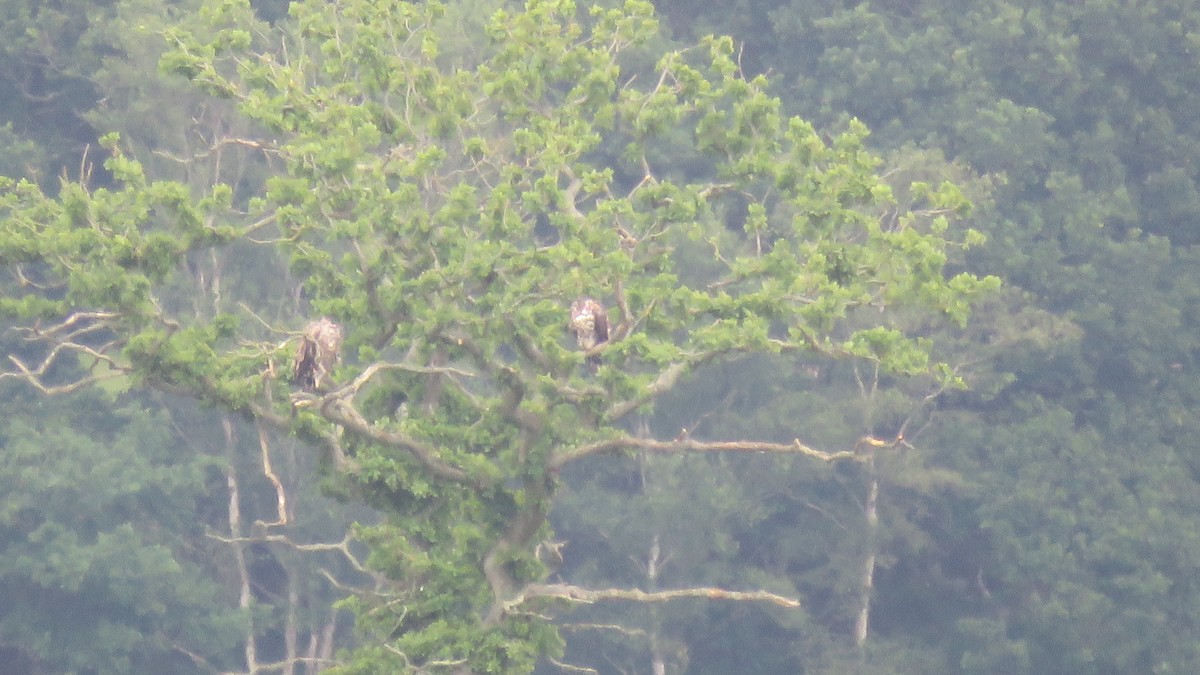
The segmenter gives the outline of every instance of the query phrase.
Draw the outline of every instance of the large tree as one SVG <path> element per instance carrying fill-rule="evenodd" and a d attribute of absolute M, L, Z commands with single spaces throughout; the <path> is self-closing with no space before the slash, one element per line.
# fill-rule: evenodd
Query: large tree
<path fill-rule="evenodd" d="M 587 588 L 547 576 L 557 550 L 547 519 L 567 467 L 615 454 L 764 453 L 873 467 L 876 454 L 904 448 L 903 426 L 821 448 L 799 427 L 783 440 L 750 430 L 737 437 L 706 439 L 685 432 L 659 435 L 643 419 L 668 392 L 706 387 L 703 368 L 758 354 L 856 361 L 878 377 L 922 374 L 933 392 L 959 383 L 954 370 L 931 356 L 930 331 L 964 323 L 972 300 L 995 281 L 945 272 L 947 260 L 975 237 L 952 225 L 969 208 L 954 186 L 906 185 L 901 200 L 880 176 L 860 125 L 826 142 L 804 121 L 782 115 L 763 78 L 743 78 L 730 40 L 710 38 L 690 49 L 658 53 L 654 15 L 644 2 L 582 11 L 565 0 L 532 0 L 523 8 L 498 7 L 488 19 L 437 2 L 293 2 L 289 20 L 272 27 L 257 20 L 248 2 L 213 2 L 202 15 L 206 23 L 167 31 L 172 48 L 163 64 L 215 97 L 232 101 L 253 126 L 219 126 L 195 160 L 209 163 L 229 147 L 256 152 L 274 171 L 262 182 L 214 169 L 210 184 L 171 182 L 149 174 L 115 136 L 105 140 L 112 187 L 67 181 L 52 199 L 29 183 L 0 183 L 0 261 L 21 283 L 0 304 L 45 351 L 17 362 L 9 375 L 44 389 L 58 359 L 70 354 L 91 368 L 91 376 L 184 395 L 312 442 L 349 489 L 388 516 L 354 534 L 369 546 L 375 585 L 352 591 L 363 646 L 344 663 L 345 672 L 522 672 L 562 649 L 549 615 L 563 603 L 703 597 L 794 606 L 794 588 L 687 586 L 651 591 Z M 301 387 L 287 373 L 303 325 L 326 316 L 344 332 L 340 364 L 320 387 Z M 583 352 L 567 335 L 568 307 L 585 295 L 608 309 L 609 338 Z M 226 277 L 194 273 L 216 251 L 228 264 Z M 260 522 L 244 539 L 271 540 L 274 523 Z"/>

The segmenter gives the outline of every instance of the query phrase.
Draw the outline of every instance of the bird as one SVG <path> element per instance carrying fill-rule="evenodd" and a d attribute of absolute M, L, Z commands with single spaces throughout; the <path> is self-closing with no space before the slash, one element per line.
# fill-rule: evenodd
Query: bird
<path fill-rule="evenodd" d="M 570 328 L 575 333 L 579 347 L 583 352 L 590 352 L 600 345 L 608 341 L 609 337 L 609 326 L 607 313 L 602 305 L 594 299 L 587 297 L 581 297 L 572 304 L 570 310 Z M 588 354 L 587 359 L 588 370 L 593 374 L 597 371 L 600 361 L 599 354 Z"/>
<path fill-rule="evenodd" d="M 344 339 L 341 326 L 325 316 L 305 325 L 293 361 L 293 379 L 305 391 L 312 392 L 320 388 L 332 370 L 339 358 L 341 345 Z"/>

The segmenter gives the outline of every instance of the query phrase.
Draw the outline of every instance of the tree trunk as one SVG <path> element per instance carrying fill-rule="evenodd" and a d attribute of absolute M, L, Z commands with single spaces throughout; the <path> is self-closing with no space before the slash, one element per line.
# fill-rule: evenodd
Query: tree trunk
<path fill-rule="evenodd" d="M 298 644 L 298 629 L 297 608 L 300 602 L 299 593 L 289 574 L 288 579 L 288 608 L 284 633 L 285 647 L 285 657 L 282 675 L 295 675 L 295 666 L 299 657 Z"/>
<path fill-rule="evenodd" d="M 878 511 L 877 506 L 879 488 L 879 480 L 875 474 L 874 455 L 865 463 L 869 473 L 869 485 L 867 498 L 864 504 L 864 513 L 867 529 L 867 548 L 863 560 L 859 585 L 859 607 L 854 632 L 855 645 L 860 649 L 865 647 L 869 633 L 870 610 L 873 593 L 874 574 L 877 560 Z"/>
<path fill-rule="evenodd" d="M 227 484 L 229 493 L 228 517 L 230 537 L 235 540 L 242 538 L 239 488 L 234 465 L 236 445 L 232 422 L 226 416 L 222 421 L 229 464 L 226 469 Z M 239 607 L 249 615 L 252 598 L 251 581 L 244 554 L 243 545 L 240 541 L 234 541 L 233 546 L 236 569 L 240 582 Z M 244 652 L 248 672 L 253 673 L 258 671 L 254 625 L 251 618 L 245 639 Z"/>

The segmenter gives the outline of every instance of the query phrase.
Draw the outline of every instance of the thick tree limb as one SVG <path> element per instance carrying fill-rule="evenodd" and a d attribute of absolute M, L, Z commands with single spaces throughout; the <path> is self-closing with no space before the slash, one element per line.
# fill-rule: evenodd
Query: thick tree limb
<path fill-rule="evenodd" d="M 527 550 L 531 542 L 541 525 L 546 521 L 546 497 L 544 484 L 532 483 L 528 486 L 530 506 L 524 509 L 513 519 L 504 535 L 490 548 L 483 561 L 483 571 L 497 601 L 485 617 L 485 625 L 493 625 L 507 612 L 507 602 L 503 600 L 512 596 L 518 583 L 503 563 L 505 554 L 511 551 Z"/>
<path fill-rule="evenodd" d="M 321 413 L 328 420 L 339 424 L 349 432 L 367 440 L 403 450 L 407 452 L 427 469 L 434 477 L 447 481 L 465 484 L 475 484 L 474 480 L 464 471 L 438 459 L 436 449 L 400 433 L 382 428 L 371 424 L 355 409 L 347 402 L 339 400 L 327 400 L 321 409 Z"/>

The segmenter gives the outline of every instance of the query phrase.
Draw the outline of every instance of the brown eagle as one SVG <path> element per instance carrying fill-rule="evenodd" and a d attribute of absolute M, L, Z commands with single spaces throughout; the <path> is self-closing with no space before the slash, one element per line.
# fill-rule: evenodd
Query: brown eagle
<path fill-rule="evenodd" d="M 570 329 L 575 333 L 580 349 L 587 352 L 608 341 L 609 337 L 609 326 L 607 314 L 603 306 L 591 298 L 583 297 L 573 303 L 570 310 Z M 590 372 L 594 374 L 600 363 L 600 358 L 598 354 L 588 354 L 587 363 Z"/>
<path fill-rule="evenodd" d="M 312 392 L 321 387 L 339 358 L 343 335 L 341 326 L 326 317 L 310 322 L 304 327 L 293 361 L 293 371 L 294 381 L 306 391 Z"/>

